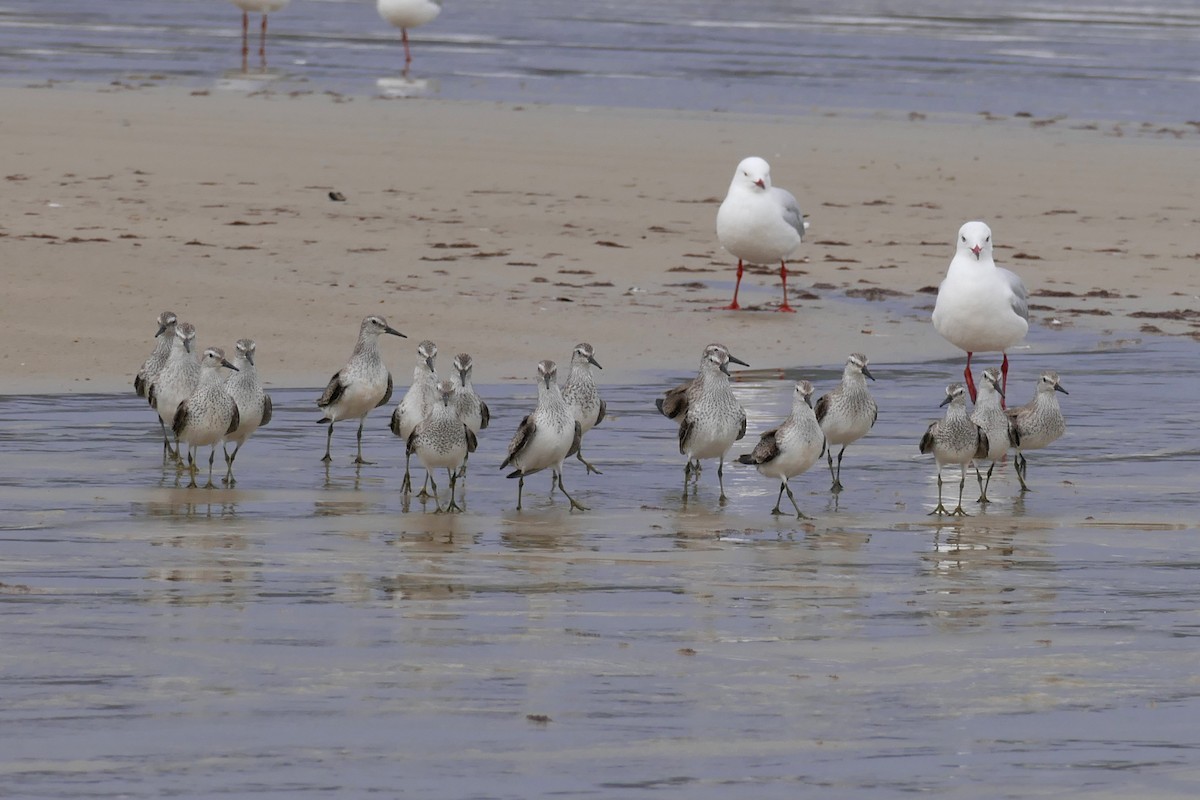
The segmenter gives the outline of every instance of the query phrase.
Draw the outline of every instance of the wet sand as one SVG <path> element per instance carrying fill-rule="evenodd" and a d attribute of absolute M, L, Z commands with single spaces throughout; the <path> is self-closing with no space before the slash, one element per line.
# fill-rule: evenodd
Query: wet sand
<path fill-rule="evenodd" d="M 379 312 L 416 341 L 431 337 L 446 352 L 471 351 L 478 381 L 524 380 L 542 357 L 562 358 L 582 339 L 604 350 L 609 379 L 631 378 L 647 370 L 692 369 L 705 343 L 722 340 L 757 368 L 829 363 L 859 350 L 876 360 L 918 361 L 956 354 L 927 324 L 933 289 L 943 276 L 960 222 L 981 217 L 993 226 L 998 262 L 1021 273 L 1034 297 L 1035 347 L 1046 324 L 1127 333 L 1151 326 L 1173 336 L 1198 334 L 1200 231 L 1192 201 L 1200 175 L 1193 137 L 1073 121 L 904 118 L 837 115 L 795 118 L 463 103 L 110 88 L 100 90 L 0 89 L 8 114 L 0 132 L 9 160 L 0 216 L 8 275 L 0 326 L 5 391 L 113 391 L 126 387 L 149 349 L 156 315 L 167 307 L 197 325 L 201 346 L 255 337 L 262 371 L 274 387 L 319 386 L 345 361 L 363 315 Z M 747 277 L 743 299 L 762 313 L 716 313 L 732 292 L 734 264 L 716 241 L 713 218 L 738 159 L 754 152 L 770 160 L 775 183 L 795 192 L 812 226 L 790 269 L 800 314 L 777 315 L 778 271 Z M 388 342 L 385 355 L 400 383 L 407 377 L 416 343 Z"/>
<path fill-rule="evenodd" d="M 21 796 L 297 795 L 318 791 L 460 797 L 606 796 L 791 797 L 806 790 L 867 799 L 924 791 L 942 796 L 1191 797 L 1200 766 L 1193 663 L 1197 449 L 1189 438 L 1196 374 L 1194 144 L 1165 135 L 1054 122 L 831 117 L 792 119 L 323 98 L 0 90 L 12 110 L 0 130 L 14 163 L 1 199 L 6 265 L 0 479 L 6 697 L 0 730 L 0 775 Z M 1023 274 L 1037 304 L 1028 342 L 1014 354 L 1010 396 L 1024 403 L 1041 368 L 1061 372 L 1069 433 L 1050 449 L 1029 454 L 1031 494 L 1017 495 L 1010 463 L 999 466 L 990 504 L 959 520 L 930 519 L 935 469 L 915 446 L 962 361 L 927 322 L 958 223 L 973 215 L 992 222 L 999 261 Z M 413 338 L 472 353 L 495 419 L 471 464 L 466 514 L 436 515 L 397 494 L 403 457 L 381 408 L 369 420 L 363 448 L 375 466 L 353 468 L 353 425 L 339 425 L 328 470 L 313 401 L 367 312 L 381 312 Z M 785 414 L 789 382 L 803 376 L 828 391 L 850 349 L 870 354 L 881 420 L 843 461 L 844 494 L 834 498 L 820 466 L 793 483 L 809 522 L 769 516 L 778 486 L 742 467 L 726 466 L 729 505 L 718 506 L 713 466 L 685 500 L 673 426 L 654 412 L 653 396 L 692 372 L 700 347 L 721 339 L 755 366 L 734 384 L 750 415 L 748 444 Z M 202 345 L 253 336 L 276 401 L 276 419 L 245 446 L 235 489 L 188 489 L 161 463 L 157 423 L 128 385 L 150 346 L 154 315 L 167 306 L 199 325 Z M 738 157 L 761 153 L 814 220 L 796 264 L 800 314 L 707 312 L 731 292 L 733 267 L 717 246 L 711 220 Z M 526 513 L 495 465 L 533 394 L 529 365 L 546 356 L 564 359 L 578 339 L 595 343 L 610 417 L 586 441 L 602 477 L 567 469 L 568 488 L 593 511 L 578 515 L 545 498 L 547 475 L 528 481 Z M 384 343 L 398 386 L 405 386 L 415 341 Z M 753 275 L 742 297 L 772 307 L 775 277 Z"/>
<path fill-rule="evenodd" d="M 376 465 L 354 468 L 352 428 L 336 431 L 332 466 L 321 465 L 322 428 L 312 425 L 311 390 L 279 390 L 276 420 L 245 446 L 236 489 L 188 489 L 158 463 L 159 441 L 149 410 L 128 394 L 1 397 L 0 503 L 5 506 L 3 586 L 6 695 L 0 766 L 9 790 L 23 796 L 162 796 L 186 782 L 190 796 L 291 796 L 321 790 L 448 797 L 655 796 L 684 790 L 689 797 L 793 797 L 807 790 L 865 799 L 928 791 L 940 796 L 1188 797 L 1198 775 L 1194 654 L 1196 449 L 1174 433 L 1192 417 L 1190 398 L 1167 388 L 1199 381 L 1190 340 L 1101 340 L 1064 330 L 1047 352 L 1022 356 L 1023 371 L 1070 364 L 1069 432 L 1054 448 L 1029 454 L 1032 493 L 1019 496 L 1009 463 L 1000 465 L 984 510 L 967 484 L 968 519 L 931 519 L 934 469 L 915 447 L 925 421 L 938 416 L 942 375 L 957 362 L 874 365 L 882 414 L 871 435 L 847 449 L 841 497 L 828 494 L 828 473 L 820 467 L 792 482 L 810 522 L 769 516 L 777 487 L 746 468 L 727 466 L 728 506 L 718 506 L 712 465 L 685 502 L 672 426 L 645 401 L 643 385 L 604 384 L 611 417 L 588 436 L 588 453 L 602 477 L 568 464 L 567 485 L 592 511 L 581 515 L 546 497 L 547 475 L 528 481 L 525 513 L 515 513 L 515 486 L 496 470 L 509 435 L 531 400 L 532 386 L 483 385 L 496 416 L 470 466 L 466 514 L 436 515 L 397 493 L 403 457 L 380 412 L 368 426 L 364 448 Z M 734 385 L 749 412 L 751 436 L 787 413 L 787 376 L 749 373 Z M 1164 396 L 1159 418 L 1127 414 L 1147 388 Z M 804 372 L 825 389 L 838 377 L 833 364 Z"/>

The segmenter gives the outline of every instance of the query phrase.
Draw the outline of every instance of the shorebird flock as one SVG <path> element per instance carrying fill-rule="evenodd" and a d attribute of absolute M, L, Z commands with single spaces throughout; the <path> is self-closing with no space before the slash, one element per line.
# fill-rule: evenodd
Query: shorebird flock
<path fill-rule="evenodd" d="M 996 463 L 1014 451 L 1013 465 L 1022 492 L 1028 491 L 1026 451 L 1047 447 L 1065 433 L 1066 423 L 1056 394 L 1067 393 L 1055 371 L 1041 373 L 1033 399 L 1022 407 L 1006 408 L 1008 350 L 1022 341 L 1028 330 L 1028 296 L 1020 277 L 994 263 L 992 233 L 985 223 L 973 220 L 960 226 L 954 256 L 939 289 L 931 321 L 941 336 L 967 354 L 964 381 L 945 386 L 944 417 L 929 424 L 917 449 L 934 457 L 939 498 L 931 514 L 966 515 L 962 502 L 968 468 L 974 465 L 981 505 L 989 504 L 988 490 Z M 233 461 L 252 433 L 272 420 L 272 403 L 254 366 L 255 341 L 238 339 L 234 363 L 217 346 L 196 353 L 196 327 L 166 310 L 158 316 L 155 346 L 134 380 L 135 389 L 157 412 L 162 433 L 164 462 L 172 458 L 196 486 L 198 448 L 210 447 L 207 489 L 212 487 L 216 447 L 222 446 L 227 468 L 222 483 L 234 486 Z M 406 497 L 412 493 L 411 460 L 414 455 L 426 472 L 419 499 L 432 497 L 437 511 L 459 511 L 459 484 L 465 493 L 466 463 L 491 419 L 489 408 L 472 385 L 473 358 L 465 352 L 455 355 L 449 380 L 438 378 L 436 343 L 420 341 L 411 383 L 391 415 L 389 429 L 405 443 L 405 469 L 400 488 Z M 846 448 L 868 434 L 878 419 L 878 406 L 866 383 L 874 380 L 866 354 L 850 353 L 839 384 L 813 402 L 814 385 L 805 379 L 793 386 L 791 414 L 734 460 L 781 484 L 772 513 L 777 515 L 785 492 L 798 518 L 805 518 L 788 483 L 825 457 L 834 494 L 845 490 L 840 475 Z M 564 462 L 573 455 L 589 473 L 602 474 L 582 453 L 582 438 L 605 419 L 607 409 L 591 369 L 602 369 L 592 344 L 580 343 L 571 351 L 569 371 L 561 387 L 555 360 L 537 362 L 537 406 L 517 425 L 500 468 L 517 481 L 517 509 L 521 510 L 525 478 L 547 469 L 551 471 L 551 495 L 560 490 L 573 510 L 588 510 L 568 492 L 563 479 Z M 747 416 L 730 383 L 730 364 L 750 365 L 716 342 L 703 349 L 696 378 L 664 392 L 655 402 L 660 413 L 678 425 L 678 451 L 684 457 L 683 499 L 699 485 L 703 461 L 716 460 L 720 504 L 725 505 L 724 466 L 732 448 L 747 435 Z M 738 310 L 737 295 L 745 264 L 779 263 L 784 296 L 778 310 L 791 312 L 786 293 L 786 258 L 800 243 L 807 224 L 792 194 L 772 186 L 768 162 L 753 156 L 740 162 L 717 216 L 718 239 L 739 260 L 733 302 L 725 310 Z M 335 423 L 357 419 L 355 464 L 363 465 L 362 435 L 367 415 L 393 398 L 393 380 L 380 351 L 380 336 L 406 337 L 378 314 L 363 318 L 351 356 L 331 378 L 315 404 L 323 415 L 316 422 L 328 425 L 323 462 L 329 464 Z M 960 466 L 958 501 L 952 511 L 943 503 L 943 466 Z M 1001 367 L 985 369 L 976 385 L 970 364 L 975 353 L 1001 352 Z M 449 500 L 441 504 L 435 472 L 446 469 Z"/>

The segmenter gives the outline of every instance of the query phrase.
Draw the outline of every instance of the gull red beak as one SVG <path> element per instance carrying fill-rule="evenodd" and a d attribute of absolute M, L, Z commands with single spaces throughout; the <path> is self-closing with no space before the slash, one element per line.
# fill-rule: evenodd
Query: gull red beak
<path fill-rule="evenodd" d="M 978 259 L 982 249 L 981 245 L 976 245 L 970 249 L 976 257 Z"/>
<path fill-rule="evenodd" d="M 765 189 L 765 185 L 764 180 L 760 179 L 756 181 L 755 180 L 755 185 L 763 189 Z"/>

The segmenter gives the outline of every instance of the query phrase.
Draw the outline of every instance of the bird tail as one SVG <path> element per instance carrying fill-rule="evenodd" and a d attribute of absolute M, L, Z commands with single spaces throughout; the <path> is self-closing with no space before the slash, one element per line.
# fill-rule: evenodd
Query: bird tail
<path fill-rule="evenodd" d="M 519 469 L 512 472 L 505 477 L 509 479 L 522 477 L 523 471 Z"/>
<path fill-rule="evenodd" d="M 736 459 L 737 463 L 748 465 L 755 465 L 757 461 L 755 461 L 752 453 L 747 453 L 740 456 Z"/>

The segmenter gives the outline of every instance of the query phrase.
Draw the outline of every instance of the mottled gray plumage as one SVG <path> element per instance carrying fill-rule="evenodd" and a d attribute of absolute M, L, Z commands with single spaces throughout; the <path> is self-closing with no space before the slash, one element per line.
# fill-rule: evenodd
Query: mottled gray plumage
<path fill-rule="evenodd" d="M 586 343 L 580 343 L 573 349 L 569 376 L 562 388 L 562 396 L 572 410 L 576 421 L 580 423 L 581 433 L 585 434 L 604 419 L 606 412 L 606 405 L 599 392 L 591 370 L 592 366 L 602 369 L 594 354 L 593 345 Z M 584 458 L 580 447 L 576 454 L 577 459 L 585 465 L 588 473 L 603 474 Z"/>
<path fill-rule="evenodd" d="M 451 495 L 446 511 L 461 511 L 455 500 L 455 491 L 458 474 L 465 463 L 469 453 L 474 452 L 477 446 L 476 436 L 460 418 L 455 405 L 456 386 L 450 381 L 442 381 L 437 384 L 438 399 L 428 414 L 413 429 L 406 442 L 406 454 L 410 456 L 415 453 L 425 468 L 438 512 L 442 511 L 433 472 L 438 467 L 447 469 Z"/>
<path fill-rule="evenodd" d="M 167 363 L 173 344 L 176 339 L 175 333 L 177 322 L 176 313 L 169 311 L 162 311 L 157 319 L 158 326 L 155 338 L 155 348 L 145 361 L 135 377 L 134 386 L 137 397 L 147 397 L 151 386 Z M 168 454 L 173 452 L 165 421 L 160 417 L 160 426 L 163 436 L 163 448 L 164 462 Z"/>
<path fill-rule="evenodd" d="M 328 423 L 327 446 L 322 461 L 331 462 L 330 447 L 334 422 L 343 419 L 358 419 L 356 464 L 370 463 L 362 459 L 361 440 L 365 418 L 370 411 L 390 401 L 393 385 L 391 375 L 384 364 L 378 346 L 378 337 L 385 333 L 406 339 L 404 334 L 394 329 L 381 316 L 371 315 L 362 321 L 357 342 L 350 358 L 344 367 L 333 375 L 316 404 L 325 412 L 318 424 Z"/>
<path fill-rule="evenodd" d="M 551 494 L 557 484 L 569 501 L 572 509 L 588 510 L 569 495 L 562 482 L 562 463 L 565 458 L 577 452 L 582 434 L 580 424 L 575 420 L 572 410 L 563 399 L 561 391 L 557 383 L 557 367 L 554 361 L 544 360 L 538 363 L 538 401 L 534 411 L 522 420 L 509 445 L 507 455 L 501 466 L 501 470 L 510 466 L 517 468 L 506 477 L 519 478 L 517 510 L 521 510 L 524 477 L 547 468 L 553 470 Z"/>
<path fill-rule="evenodd" d="M 839 493 L 843 487 L 840 479 L 840 468 L 845 447 L 863 436 L 875 425 L 878 414 L 877 404 L 868 390 L 865 378 L 875 379 L 869 370 L 867 357 L 860 353 L 851 353 L 847 360 L 841 381 L 835 389 L 819 398 L 815 407 L 815 414 L 828 443 L 827 458 L 832 481 L 831 490 Z M 832 453 L 833 445 L 840 445 L 835 472 Z"/>
<path fill-rule="evenodd" d="M 933 453 L 937 464 L 938 504 L 930 514 L 967 515 L 961 504 L 967 465 L 974 459 L 986 457 L 990 448 L 987 436 L 968 416 L 965 403 L 966 390 L 962 384 L 954 383 L 946 387 L 946 397 L 941 404 L 948 407 L 943 418 L 930 424 L 919 445 L 921 454 Z M 947 511 L 942 500 L 942 466 L 950 464 L 960 464 L 961 472 L 958 505 L 952 513 Z"/>
<path fill-rule="evenodd" d="M 437 345 L 429 340 L 424 340 L 417 345 L 418 359 L 414 369 L 412 383 L 392 414 L 389 426 L 393 434 L 407 441 L 415 427 L 431 412 L 438 400 L 438 380 L 435 368 Z M 401 491 L 406 493 L 411 491 L 410 465 L 410 456 L 406 453 L 405 473 L 401 485 Z M 427 497 L 427 492 L 424 486 L 419 497 Z"/>
<path fill-rule="evenodd" d="M 221 367 L 236 369 L 225 357 L 224 351 L 219 348 L 207 348 L 199 362 L 200 376 L 195 392 L 179 405 L 173 420 L 172 429 L 179 441 L 188 444 L 188 467 L 190 478 L 189 487 L 196 487 L 195 476 L 196 472 L 195 453 L 199 446 L 210 446 L 209 473 L 206 488 L 213 488 L 212 472 L 216 446 L 239 425 L 239 411 L 236 403 L 226 390 L 224 382 L 219 372 Z"/>
<path fill-rule="evenodd" d="M 1034 398 L 1027 405 L 1008 409 L 1007 413 L 1016 428 L 1018 441 L 1014 467 L 1023 491 L 1029 491 L 1026 481 L 1027 462 L 1023 451 L 1043 448 L 1055 441 L 1065 433 L 1066 423 L 1055 392 L 1070 394 L 1060 384 L 1059 377 L 1056 371 L 1045 371 L 1039 378 Z"/>
<path fill-rule="evenodd" d="M 721 503 L 727 500 L 723 487 L 723 464 L 725 455 L 734 442 L 744 437 L 746 429 L 746 414 L 730 387 L 728 368 L 730 362 L 748 366 L 746 362 L 734 357 L 724 345 L 712 344 L 705 347 L 697 377 L 688 383 L 670 390 L 655 402 L 659 411 L 679 424 L 679 452 L 689 458 L 685 467 L 685 499 L 688 481 L 695 475 L 698 481 L 701 459 L 719 458 L 718 475 Z"/>
<path fill-rule="evenodd" d="M 777 478 L 781 481 L 780 491 L 772 514 L 779 515 L 782 495 L 786 491 L 799 518 L 806 518 L 799 508 L 789 484 L 789 479 L 797 476 L 808 470 L 826 450 L 826 440 L 810 404 L 813 386 L 808 380 L 801 380 L 795 386 L 793 392 L 793 403 L 790 415 L 776 428 L 761 434 L 759 441 L 751 453 L 741 455 L 737 460 L 740 464 L 754 465 L 763 476 Z"/>
<path fill-rule="evenodd" d="M 490 411 L 487 405 L 475 391 L 472 383 L 473 357 L 465 352 L 455 355 L 451 379 L 455 386 L 455 406 L 460 419 L 475 433 L 487 428 L 490 423 Z"/>
<path fill-rule="evenodd" d="M 150 406 L 155 409 L 164 427 L 172 425 L 178 406 L 196 390 L 200 376 L 200 365 L 194 353 L 196 330 L 192 323 L 178 322 L 175 328 L 175 337 L 166 362 L 156 378 L 149 383 L 146 395 Z M 178 436 L 176 444 L 172 453 L 177 459 L 180 454 L 178 448 Z"/>
<path fill-rule="evenodd" d="M 980 489 L 979 503 L 986 504 L 990 502 L 987 492 L 996 462 L 1003 458 L 1010 446 L 1015 447 L 1019 442 L 1019 435 L 1016 428 L 1002 406 L 1003 396 L 1001 371 L 995 368 L 988 368 L 982 373 L 980 381 L 977 386 L 977 398 L 969 419 L 980 427 L 989 440 L 989 450 L 986 456 L 990 463 L 986 478 L 982 475 L 977 461 L 975 467 Z"/>
<path fill-rule="evenodd" d="M 233 464 L 244 442 L 260 427 L 270 423 L 273 413 L 272 399 L 265 391 L 255 363 L 256 344 L 253 339 L 243 338 L 235 343 L 236 354 L 233 363 L 235 371 L 226 378 L 226 390 L 237 404 L 239 415 L 239 425 L 226 438 L 226 445 L 223 449 L 227 466 L 225 482 L 230 485 L 237 483 L 233 475 Z M 231 441 L 235 446 L 233 453 L 229 453 L 227 445 Z"/>

